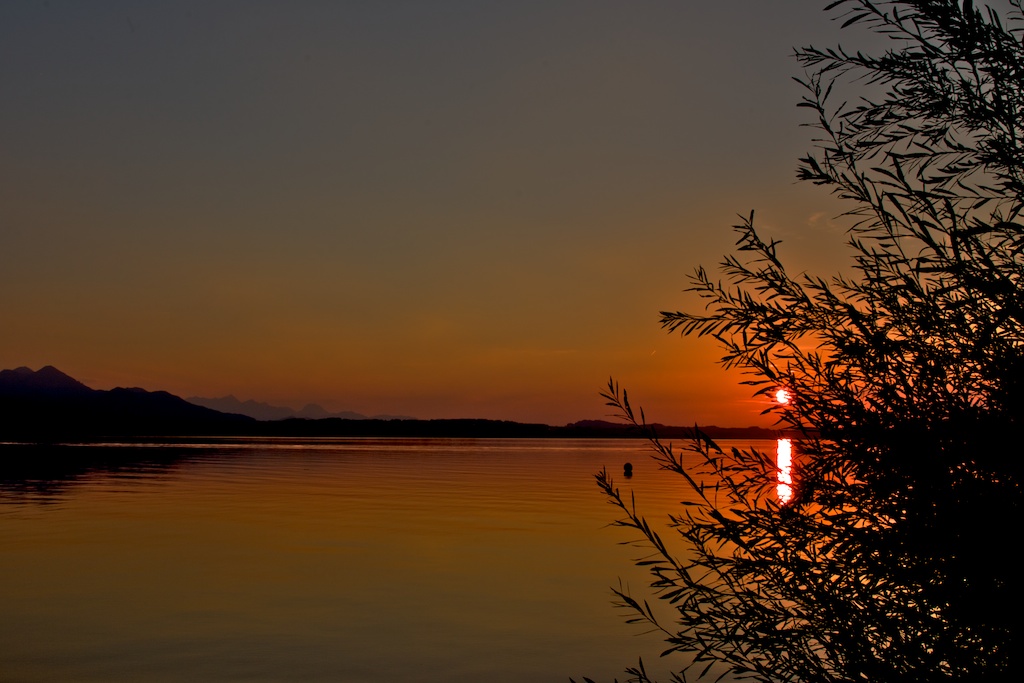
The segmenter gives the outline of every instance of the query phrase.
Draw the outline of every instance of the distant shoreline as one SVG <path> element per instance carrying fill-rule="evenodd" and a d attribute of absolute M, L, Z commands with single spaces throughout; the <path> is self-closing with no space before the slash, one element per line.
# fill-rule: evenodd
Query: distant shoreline
<path fill-rule="evenodd" d="M 126 439 L 150 441 L 159 439 L 257 437 L 326 438 L 335 437 L 420 438 L 568 438 L 609 439 L 644 438 L 649 435 L 634 426 L 601 421 L 586 421 L 562 426 L 483 419 L 385 420 L 372 419 L 356 420 L 335 418 L 315 419 L 290 418 L 285 420 L 271 421 L 179 422 L 156 424 L 152 421 L 96 424 L 90 425 L 81 421 L 27 420 L 0 428 L 0 439 L 16 443 L 97 442 L 114 439 Z M 699 428 L 701 433 L 712 439 L 773 439 L 780 437 L 781 431 L 757 427 L 744 428 L 709 426 Z M 695 436 L 694 428 L 662 425 L 649 426 L 660 439 L 689 439 Z"/>
<path fill-rule="evenodd" d="M 0 371 L 0 441 L 27 443 L 83 442 L 130 438 L 148 439 L 166 437 L 399 437 L 436 438 L 644 438 L 654 431 L 661 439 L 694 438 L 695 428 L 651 424 L 646 431 L 632 425 L 601 420 L 584 420 L 562 426 L 489 419 L 424 419 L 325 417 L 293 417 L 263 421 L 247 415 L 221 411 L 192 403 L 167 392 L 128 388 L 94 390 L 53 367 L 47 366 L 35 372 L 26 367 Z M 771 439 L 782 433 L 768 428 L 700 426 L 701 433 L 712 439 Z"/>

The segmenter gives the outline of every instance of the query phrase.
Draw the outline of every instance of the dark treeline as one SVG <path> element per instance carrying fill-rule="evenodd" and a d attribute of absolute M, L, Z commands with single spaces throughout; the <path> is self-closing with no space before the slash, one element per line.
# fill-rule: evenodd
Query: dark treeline
<path fill-rule="evenodd" d="M 390 437 L 514 438 L 642 438 L 643 434 L 635 426 L 596 420 L 581 421 L 562 426 L 481 419 L 387 420 L 351 420 L 333 418 L 317 420 L 293 419 L 259 423 L 256 428 L 259 435 L 278 436 L 367 436 Z M 700 429 L 720 439 L 741 438 L 755 439 L 774 438 L 778 432 L 757 427 L 731 428 L 708 426 Z M 661 425 L 653 426 L 665 438 L 693 438 L 694 428 Z"/>

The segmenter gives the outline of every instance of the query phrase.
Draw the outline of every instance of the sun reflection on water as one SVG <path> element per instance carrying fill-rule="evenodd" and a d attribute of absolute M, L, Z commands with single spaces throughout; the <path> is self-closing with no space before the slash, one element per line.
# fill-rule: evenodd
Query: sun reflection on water
<path fill-rule="evenodd" d="M 780 503 L 785 504 L 789 502 L 793 496 L 792 483 L 792 449 L 791 440 L 786 438 L 777 439 L 777 464 L 778 472 L 777 476 L 778 482 L 776 490 Z"/>

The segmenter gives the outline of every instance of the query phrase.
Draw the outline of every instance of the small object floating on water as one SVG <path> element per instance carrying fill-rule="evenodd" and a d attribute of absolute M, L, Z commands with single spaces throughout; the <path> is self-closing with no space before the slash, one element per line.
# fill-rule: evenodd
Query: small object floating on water
<path fill-rule="evenodd" d="M 624 476 L 628 478 L 632 476 L 632 472 L 633 468 L 632 463 L 626 462 L 623 467 L 624 472 Z"/>

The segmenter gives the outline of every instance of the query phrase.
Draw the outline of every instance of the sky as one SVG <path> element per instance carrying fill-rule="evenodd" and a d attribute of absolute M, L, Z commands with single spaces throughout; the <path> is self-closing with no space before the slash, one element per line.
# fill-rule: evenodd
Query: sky
<path fill-rule="evenodd" d="M 312 2 L 14 0 L 0 4 L 0 368 L 55 366 L 96 389 L 133 385 L 188 396 L 234 396 L 298 408 L 312 401 L 329 409 L 435 418 L 474 417 L 560 424 L 609 416 L 598 393 L 613 376 L 652 420 L 670 424 L 771 425 L 738 372 L 722 370 L 714 341 L 668 335 L 659 326 L 659 311 L 701 307 L 685 289 L 694 267 L 713 267 L 733 248 L 736 218 L 753 210 L 764 233 L 782 240 L 781 254 L 792 270 L 828 275 L 845 266 L 842 205 L 821 188 L 795 183 L 796 160 L 813 146 L 793 51 L 796 46 L 864 45 L 812 0 L 737 0 L 733 2 L 586 0 Z"/>

